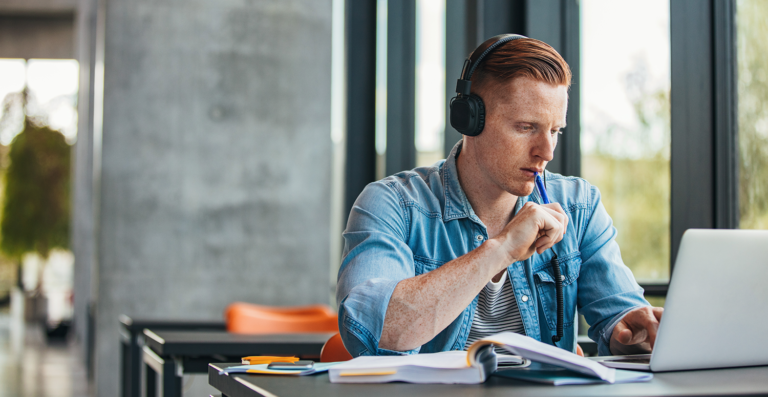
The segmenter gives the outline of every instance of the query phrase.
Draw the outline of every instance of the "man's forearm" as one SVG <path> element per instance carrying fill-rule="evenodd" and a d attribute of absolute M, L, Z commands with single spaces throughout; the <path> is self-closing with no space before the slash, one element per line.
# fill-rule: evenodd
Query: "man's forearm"
<path fill-rule="evenodd" d="M 399 282 L 393 293 L 388 306 L 379 347 L 385 349 L 397 351 L 411 350 L 426 343 L 451 323 L 469 304 L 491 278 L 510 264 L 506 263 L 506 254 L 496 240 L 489 240 L 478 248 L 465 255 L 445 264 L 436 270 Z"/>

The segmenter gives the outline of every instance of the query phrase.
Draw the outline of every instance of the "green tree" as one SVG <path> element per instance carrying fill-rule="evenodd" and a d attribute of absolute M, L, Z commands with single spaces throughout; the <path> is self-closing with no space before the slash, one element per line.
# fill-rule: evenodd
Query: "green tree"
<path fill-rule="evenodd" d="M 652 92 L 639 91 L 631 100 L 640 128 L 636 131 L 624 131 L 620 138 L 611 136 L 622 131 L 603 130 L 597 137 L 596 151 L 582 155 L 584 177 L 600 189 L 604 206 L 613 220 L 618 232 L 616 240 L 620 247 L 623 261 L 631 268 L 636 278 L 641 282 L 665 280 L 669 278 L 670 239 L 669 234 L 670 210 L 670 129 L 669 125 L 670 115 L 669 91 L 663 90 Z M 636 159 L 615 154 L 615 142 L 623 142 L 643 154 Z M 660 147 L 654 147 L 647 138 L 653 128 L 660 128 L 664 144 Z"/>
<path fill-rule="evenodd" d="M 768 1 L 760 0 L 741 0 L 737 2 L 738 82 L 739 170 L 740 227 L 747 229 L 768 229 L 768 56 L 768 5 Z"/>
<path fill-rule="evenodd" d="M 9 164 L 5 175 L 4 198 L 0 228 L 0 250 L 10 257 L 20 258 L 24 253 L 35 252 L 46 258 L 51 249 L 56 247 L 69 248 L 70 210 L 70 147 L 61 133 L 34 122 L 26 118 L 23 131 L 14 138 L 10 145 L 8 156 Z"/>

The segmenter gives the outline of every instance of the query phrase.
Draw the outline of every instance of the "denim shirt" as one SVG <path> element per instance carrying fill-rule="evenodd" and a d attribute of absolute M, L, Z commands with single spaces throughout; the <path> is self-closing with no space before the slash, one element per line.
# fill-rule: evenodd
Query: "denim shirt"
<path fill-rule="evenodd" d="M 478 297 L 449 325 L 427 343 L 411 351 L 392 351 L 378 347 L 390 298 L 399 281 L 426 273 L 477 248 L 489 238 L 485 226 L 473 210 L 459 183 L 455 160 L 461 149 L 461 140 L 447 158 L 433 165 L 399 173 L 368 185 L 355 202 L 343 235 L 345 243 L 338 279 L 339 329 L 346 348 L 353 356 L 407 354 L 453 350 L 463 350 L 474 318 Z M 648 304 L 632 274 L 622 261 L 612 221 L 601 202 L 598 189 L 582 179 L 546 172 L 547 191 L 551 201 L 560 203 L 569 218 L 568 228 L 563 240 L 554 246 L 564 279 L 564 335 L 557 346 L 575 352 L 577 315 L 581 312 L 589 325 L 589 337 L 597 342 L 599 355 L 610 355 L 609 343 L 613 328 L 628 311 Z M 527 259 L 510 264 L 507 269 L 527 335 L 548 344 L 556 332 L 556 290 L 551 265 L 551 249 Z M 514 210 L 516 214 L 526 202 L 542 203 L 535 189 L 531 195 L 519 198 Z"/>

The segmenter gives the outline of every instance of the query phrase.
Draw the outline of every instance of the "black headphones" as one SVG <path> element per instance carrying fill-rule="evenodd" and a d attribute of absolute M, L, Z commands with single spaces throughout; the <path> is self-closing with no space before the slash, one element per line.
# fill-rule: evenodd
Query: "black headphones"
<path fill-rule="evenodd" d="M 483 59 L 498 47 L 505 43 L 516 39 L 525 38 L 525 36 L 513 34 L 502 34 L 491 38 L 485 41 L 471 53 L 469 57 L 465 60 L 461 76 L 457 81 L 456 91 L 457 96 L 451 99 L 450 104 L 450 122 L 452 127 L 462 134 L 470 136 L 478 136 L 483 130 L 485 122 L 485 107 L 482 98 L 474 94 L 470 94 L 471 82 L 471 77 Z"/>

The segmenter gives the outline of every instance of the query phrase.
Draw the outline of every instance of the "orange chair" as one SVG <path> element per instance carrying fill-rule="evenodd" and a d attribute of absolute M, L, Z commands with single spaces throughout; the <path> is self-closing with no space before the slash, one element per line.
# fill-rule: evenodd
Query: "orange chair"
<path fill-rule="evenodd" d="M 346 349 L 341 338 L 339 333 L 337 333 L 329 339 L 324 345 L 321 351 L 320 362 L 330 362 L 347 361 L 353 358 L 349 352 Z"/>
<path fill-rule="evenodd" d="M 225 310 L 224 315 L 228 332 L 246 334 L 293 333 L 316 332 L 320 333 L 327 332 L 338 332 L 337 315 L 326 305 L 316 305 L 285 307 L 273 307 L 240 302 L 230 304 Z"/>

